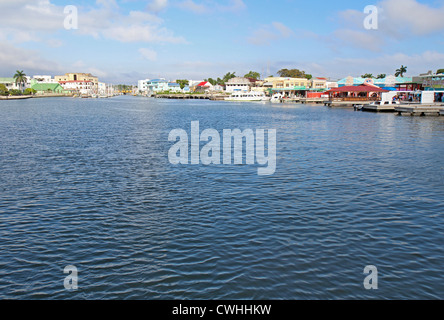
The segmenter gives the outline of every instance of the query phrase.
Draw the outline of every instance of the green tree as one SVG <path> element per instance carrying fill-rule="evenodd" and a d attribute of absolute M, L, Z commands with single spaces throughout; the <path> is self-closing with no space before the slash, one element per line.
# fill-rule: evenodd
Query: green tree
<path fill-rule="evenodd" d="M 306 74 L 305 71 L 302 71 L 298 69 L 282 69 L 277 72 L 277 73 L 280 77 L 291 78 L 305 78 L 309 80 L 312 78 L 312 75 Z"/>
<path fill-rule="evenodd" d="M 8 90 L 4 84 L 0 84 L 0 96 L 7 96 L 9 95 L 9 91 Z"/>
<path fill-rule="evenodd" d="M 403 66 L 403 65 L 398 69 L 396 71 L 395 76 L 398 77 L 400 76 L 401 77 L 405 76 L 404 75 L 407 71 L 407 66 Z"/>
<path fill-rule="evenodd" d="M 207 82 L 208 82 L 212 85 L 214 86 L 217 85 L 217 80 L 210 78 L 208 79 L 203 80 Z"/>
<path fill-rule="evenodd" d="M 438 69 L 436 73 L 439 74 L 444 74 L 444 69 L 439 69 L 439 71 Z"/>
<path fill-rule="evenodd" d="M 37 93 L 37 91 L 31 88 L 27 88 L 26 90 L 25 88 L 24 94 L 27 95 L 33 95 Z"/>
<path fill-rule="evenodd" d="M 258 80 L 260 79 L 260 73 L 252 71 L 251 71 L 248 73 L 243 77 L 248 78 L 252 78 Z"/>
<path fill-rule="evenodd" d="M 22 86 L 27 82 L 26 74 L 22 71 L 17 70 L 16 73 L 13 78 L 14 78 L 16 84 L 18 84 L 20 89 L 22 90 Z"/>
<path fill-rule="evenodd" d="M 18 96 L 22 95 L 22 92 L 19 90 L 15 89 L 11 89 L 10 91 L 9 89 L 9 94 L 13 96 Z"/>
<path fill-rule="evenodd" d="M 223 78 L 222 80 L 223 84 L 224 84 L 230 80 L 236 77 L 235 72 L 230 73 L 229 71 Z"/>
<path fill-rule="evenodd" d="M 177 83 L 179 84 L 181 89 L 183 90 L 185 87 L 189 85 L 189 81 L 187 80 L 176 80 L 176 84 Z"/>
<path fill-rule="evenodd" d="M 373 74 L 372 74 L 366 73 L 368 74 L 361 75 L 361 78 L 367 79 L 368 78 L 374 78 Z"/>
<path fill-rule="evenodd" d="M 375 78 L 378 79 L 382 79 L 386 78 L 386 74 L 380 74 Z"/>

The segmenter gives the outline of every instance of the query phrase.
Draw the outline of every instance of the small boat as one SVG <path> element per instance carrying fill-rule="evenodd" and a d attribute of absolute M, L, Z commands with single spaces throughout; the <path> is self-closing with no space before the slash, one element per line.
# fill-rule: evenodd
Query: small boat
<path fill-rule="evenodd" d="M 273 103 L 282 103 L 284 98 L 284 95 L 280 93 L 277 93 L 272 96 L 271 101 Z"/>
<path fill-rule="evenodd" d="M 265 93 L 261 92 L 241 92 L 243 93 L 238 92 L 240 93 L 234 93 L 229 97 L 225 98 L 225 101 L 249 102 L 263 102 L 270 101 L 270 97 L 266 97 Z"/>

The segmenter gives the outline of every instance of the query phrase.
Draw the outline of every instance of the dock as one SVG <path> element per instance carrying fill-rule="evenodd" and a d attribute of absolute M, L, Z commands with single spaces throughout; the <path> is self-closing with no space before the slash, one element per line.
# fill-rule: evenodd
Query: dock
<path fill-rule="evenodd" d="M 444 105 L 407 105 L 403 106 L 396 106 L 395 108 L 395 112 L 402 116 L 437 116 L 444 115 Z"/>
<path fill-rule="evenodd" d="M 158 94 L 154 96 L 154 97 L 158 99 L 172 99 L 179 100 L 198 99 L 217 101 L 223 101 L 228 96 L 220 94 L 221 95 L 209 94 Z"/>
<path fill-rule="evenodd" d="M 348 107 L 352 108 L 356 106 L 367 105 L 374 101 L 367 100 L 365 101 L 335 101 L 329 100 L 324 102 L 324 105 L 330 107 Z"/>
<path fill-rule="evenodd" d="M 361 109 L 362 111 L 373 112 L 396 112 L 395 108 L 401 106 L 399 105 L 392 104 L 386 105 L 372 105 L 368 104 L 370 105 L 364 105 Z"/>
<path fill-rule="evenodd" d="M 300 101 L 300 103 L 305 104 L 322 104 L 326 105 L 324 104 L 330 101 L 329 100 L 324 98 L 301 98 Z"/>
<path fill-rule="evenodd" d="M 0 96 L 0 100 L 21 100 L 33 98 L 33 96 L 29 96 L 31 95 L 27 96 Z"/>

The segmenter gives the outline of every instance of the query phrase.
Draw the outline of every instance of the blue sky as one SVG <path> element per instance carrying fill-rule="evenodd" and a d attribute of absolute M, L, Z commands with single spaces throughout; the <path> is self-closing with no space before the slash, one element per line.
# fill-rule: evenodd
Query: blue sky
<path fill-rule="evenodd" d="M 254 69 L 267 77 L 282 68 L 298 68 L 314 75 L 340 79 L 349 75 L 359 76 L 364 73 L 391 74 L 402 64 L 408 66 L 408 76 L 444 67 L 444 0 L 434 1 L 400 0 L 355 1 L 243 0 L 108 0 L 86 1 L 45 0 L 0 0 L 0 76 L 11 76 L 16 69 L 24 70 L 28 75 L 41 74 L 59 75 L 68 72 L 90 72 L 111 83 L 136 83 L 138 79 L 163 77 L 171 80 L 219 77 L 230 71 L 242 75 Z M 364 7 L 374 4 L 378 9 L 378 30 L 364 29 Z M 78 30 L 66 30 L 63 25 L 66 15 L 63 11 L 68 4 L 78 8 Z"/>

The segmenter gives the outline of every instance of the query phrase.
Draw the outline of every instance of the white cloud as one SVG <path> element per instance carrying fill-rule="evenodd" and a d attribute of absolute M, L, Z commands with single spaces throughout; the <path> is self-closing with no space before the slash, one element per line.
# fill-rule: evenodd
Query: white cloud
<path fill-rule="evenodd" d="M 386 36 L 398 38 L 401 37 L 409 37 L 413 35 L 419 36 L 444 32 L 444 5 L 437 7 L 433 7 L 429 5 L 421 3 L 415 0 L 383 0 L 377 3 L 379 20 L 379 26 L 378 31 L 372 31 L 380 36 Z M 363 12 L 355 10 L 346 10 L 339 13 L 340 22 L 347 25 L 350 28 L 363 30 L 363 22 L 366 15 Z"/>
<path fill-rule="evenodd" d="M 265 25 L 256 30 L 250 38 L 248 38 L 248 42 L 255 45 L 270 45 L 271 42 L 292 37 L 294 33 L 291 29 L 287 27 L 283 24 L 279 22 L 274 22 L 269 25 Z"/>
<path fill-rule="evenodd" d="M 194 0 L 187 0 L 178 4 L 178 8 L 179 7 L 185 10 L 190 11 L 197 14 L 203 14 L 209 12 L 210 10 L 208 7 L 202 4 L 198 4 L 193 1 Z"/>
<path fill-rule="evenodd" d="M 218 9 L 221 11 L 230 12 L 236 13 L 243 10 L 247 8 L 247 7 L 243 1 L 244 0 L 231 0 L 225 5 L 218 5 Z"/>
<path fill-rule="evenodd" d="M 0 42 L 0 75 L 6 76 L 13 73 L 16 69 L 25 70 L 30 75 L 33 73 L 57 73 L 62 71 L 62 68 L 56 62 L 42 58 L 37 52 L 16 47 L 10 44 Z"/>
<path fill-rule="evenodd" d="M 220 12 L 238 13 L 243 12 L 247 7 L 243 0 L 230 0 L 220 1 L 210 0 L 206 0 L 199 2 L 199 3 L 193 0 L 184 0 L 177 4 L 178 7 L 184 10 L 190 11 L 197 14 L 217 13 Z"/>
<path fill-rule="evenodd" d="M 168 0 L 151 0 L 149 4 L 148 5 L 148 10 L 152 11 L 153 12 L 159 12 L 165 9 L 168 5 Z"/>
<path fill-rule="evenodd" d="M 142 48 L 140 49 L 139 50 L 140 55 L 141 54 L 144 59 L 151 61 L 156 61 L 157 59 L 157 52 L 151 49 L 146 48 Z"/>
<path fill-rule="evenodd" d="M 357 48 L 375 52 L 379 52 L 385 41 L 380 37 L 376 34 L 366 31 L 362 31 L 347 29 L 341 29 L 334 31 L 332 35 L 322 38 L 326 43 L 330 43 L 334 49 L 338 46 L 349 46 Z"/>
<path fill-rule="evenodd" d="M 121 12 L 116 0 L 96 0 L 96 6 L 91 9 L 84 9 L 79 7 L 79 29 L 75 31 L 68 31 L 100 38 L 105 38 L 125 42 L 147 42 L 170 43 L 186 43 L 185 38 L 176 36 L 173 32 L 164 26 L 164 21 L 156 15 L 145 12 L 135 11 L 125 14 Z M 36 34 L 43 34 L 54 33 L 60 30 L 64 30 L 64 21 L 66 17 L 63 11 L 64 7 L 55 5 L 48 0 L 17 0 L 15 1 L 0 1 L 0 30 L 19 42 L 28 41 L 37 37 Z M 166 6 L 167 0 L 155 1 L 157 9 Z"/>
<path fill-rule="evenodd" d="M 381 15 L 381 24 L 386 28 L 394 32 L 399 31 L 403 31 L 411 34 L 412 33 L 416 35 L 423 35 L 437 33 L 441 33 L 444 29 L 444 5 L 439 8 L 434 8 L 428 5 L 420 3 L 415 0 L 384 0 L 377 5 L 382 8 Z"/>

